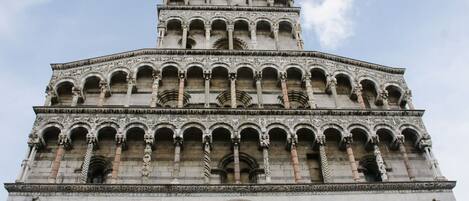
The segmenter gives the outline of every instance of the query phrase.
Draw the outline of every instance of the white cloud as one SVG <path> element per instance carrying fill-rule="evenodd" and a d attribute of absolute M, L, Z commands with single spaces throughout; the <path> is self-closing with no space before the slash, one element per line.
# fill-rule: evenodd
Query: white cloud
<path fill-rule="evenodd" d="M 29 8 L 38 5 L 49 2 L 51 0 L 0 0 L 0 36 L 6 36 L 14 34 L 16 27 L 17 20 L 23 16 Z"/>
<path fill-rule="evenodd" d="M 332 49 L 337 47 L 341 42 L 354 34 L 350 15 L 352 10 L 353 0 L 300 0 L 298 4 L 302 6 L 303 20 L 303 27 L 308 31 L 314 31 L 319 39 L 321 46 Z"/>

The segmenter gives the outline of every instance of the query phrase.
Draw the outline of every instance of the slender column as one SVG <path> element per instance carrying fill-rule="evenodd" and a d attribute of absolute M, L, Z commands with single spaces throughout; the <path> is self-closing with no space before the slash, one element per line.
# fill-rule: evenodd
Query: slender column
<path fill-rule="evenodd" d="M 233 44 L 233 39 L 234 25 L 228 25 L 227 28 L 228 33 L 229 45 L 229 49 L 232 50 L 234 49 Z"/>
<path fill-rule="evenodd" d="M 283 100 L 285 109 L 290 109 L 290 104 L 288 95 L 287 82 L 287 77 L 286 72 L 282 72 L 280 73 L 280 77 L 282 92 Z"/>
<path fill-rule="evenodd" d="M 23 182 L 22 179 L 23 175 L 27 168 L 30 154 L 32 151 L 32 146 L 28 146 L 28 148 L 26 152 L 26 155 L 23 160 L 21 164 L 21 169 L 17 177 L 16 182 L 17 183 Z"/>
<path fill-rule="evenodd" d="M 298 156 L 296 146 L 296 140 L 292 140 L 290 143 L 290 146 L 291 160 L 293 168 L 294 174 L 295 183 L 299 183 L 300 182 L 302 178 L 300 172 Z"/>
<path fill-rule="evenodd" d="M 265 177 L 266 183 L 271 183 L 271 172 L 269 160 L 269 147 L 270 145 L 269 136 L 265 133 L 260 136 L 260 145 L 262 149 L 263 153 L 263 158 Z"/>
<path fill-rule="evenodd" d="M 254 23 L 250 24 L 251 40 L 252 49 L 257 49 L 257 40 L 256 25 L 257 24 Z"/>
<path fill-rule="evenodd" d="M 211 73 L 210 71 L 206 71 L 204 72 L 205 88 L 205 108 L 209 108 L 210 106 L 210 87 Z"/>
<path fill-rule="evenodd" d="M 158 37 L 157 41 L 158 39 L 157 44 L 158 48 L 162 48 L 163 46 L 163 42 L 166 30 L 166 28 L 164 24 L 160 24 L 162 25 L 159 25 L 158 30 Z"/>
<path fill-rule="evenodd" d="M 234 166 L 234 176 L 235 182 L 236 184 L 240 184 L 241 182 L 240 168 L 239 153 L 239 139 L 233 139 L 233 148 Z"/>
<path fill-rule="evenodd" d="M 145 144 L 144 153 L 142 167 L 141 174 L 142 172 L 142 182 L 144 183 L 148 183 L 148 180 L 151 173 L 151 159 L 152 151 L 153 151 L 152 147 L 154 143 L 154 138 L 152 134 L 145 133 L 144 138 Z M 151 133 L 153 132 L 148 132 Z"/>
<path fill-rule="evenodd" d="M 397 141 L 399 149 L 400 152 L 403 158 L 404 162 L 404 164 L 406 168 L 408 175 L 408 176 L 411 181 L 415 181 L 415 174 L 412 167 L 411 166 L 410 160 L 409 160 L 407 152 L 405 146 L 404 141 L 405 143 L 405 139 L 403 135 L 401 135 L 397 137 Z"/>
<path fill-rule="evenodd" d="M 315 109 L 316 107 L 316 105 L 314 99 L 314 94 L 313 89 L 311 83 L 311 79 L 310 75 L 306 75 L 304 79 L 307 93 L 308 97 L 308 102 L 311 109 Z"/>
<path fill-rule="evenodd" d="M 274 26 L 273 32 L 274 34 L 275 44 L 276 50 L 277 50 L 281 49 L 279 47 L 279 31 L 278 24 L 274 24 L 273 26 Z"/>
<path fill-rule="evenodd" d="M 100 90 L 100 94 L 99 99 L 98 106 L 101 107 L 103 106 L 105 101 L 106 95 L 108 92 L 108 85 L 106 81 L 102 80 L 101 80 L 99 84 Z"/>
<path fill-rule="evenodd" d="M 316 142 L 318 143 L 319 147 L 319 151 L 321 167 L 321 171 L 324 183 L 331 183 L 333 182 L 332 177 L 332 172 L 329 166 L 325 147 L 326 145 L 326 139 L 324 135 L 319 135 L 321 136 L 317 136 Z"/>
<path fill-rule="evenodd" d="M 34 134 L 31 134 L 29 139 L 28 142 L 29 147 L 26 158 L 23 162 L 22 165 L 22 169 L 18 177 L 17 182 L 25 182 L 29 174 L 29 172 L 34 161 L 36 156 L 37 150 L 39 146 L 39 139 L 38 135 L 33 133 Z"/>
<path fill-rule="evenodd" d="M 81 97 L 81 93 L 79 89 L 75 87 L 72 87 L 72 94 L 73 94 L 71 106 L 74 107 L 78 105 L 79 98 Z"/>
<path fill-rule="evenodd" d="M 183 142 L 181 137 L 177 136 L 174 140 L 175 150 L 174 156 L 173 171 L 173 184 L 177 184 L 180 182 L 178 181 L 180 174 L 180 165 L 181 151 L 181 147 Z"/>
<path fill-rule="evenodd" d="M 332 93 L 334 99 L 335 107 L 336 108 L 340 108 L 339 102 L 338 99 L 337 91 L 336 86 L 337 86 L 337 82 L 336 78 L 332 75 L 328 75 L 327 79 L 328 79 L 327 85 L 327 89 Z"/>
<path fill-rule="evenodd" d="M 301 27 L 300 23 L 297 23 L 295 27 L 295 37 L 297 44 L 297 46 L 299 50 L 303 50 L 304 48 L 304 43 L 301 36 Z"/>
<path fill-rule="evenodd" d="M 444 178 L 439 167 L 438 161 L 435 158 L 431 150 L 432 144 L 430 139 L 422 139 L 422 140 L 419 145 L 422 150 L 423 148 L 424 154 L 425 152 L 425 157 L 433 173 L 435 181 L 436 180 L 446 180 L 445 176 Z"/>
<path fill-rule="evenodd" d="M 206 24 L 205 27 L 205 47 L 206 49 L 210 49 L 210 45 L 211 31 L 211 26 L 210 24 Z"/>
<path fill-rule="evenodd" d="M 258 100 L 258 106 L 259 108 L 263 108 L 263 100 L 262 83 L 262 72 L 256 72 L 256 78 L 255 76 L 256 82 L 256 88 Z"/>
<path fill-rule="evenodd" d="M 349 137 L 345 137 L 345 144 L 348 157 L 352 172 L 353 180 L 356 182 L 358 182 L 360 178 L 359 175 L 357 166 L 354 155 L 352 147 L 352 139 L 350 135 Z"/>
<path fill-rule="evenodd" d="M 31 167 L 35 159 L 37 153 L 38 147 L 38 146 L 39 145 L 35 144 L 33 146 L 32 144 L 32 149 L 29 157 L 28 160 L 26 168 L 22 177 L 22 182 L 24 182 L 27 178 L 29 174 Z"/>
<path fill-rule="evenodd" d="M 168 0 L 163 0 L 163 4 L 166 5 L 168 5 L 169 0 L 168 2 Z"/>
<path fill-rule="evenodd" d="M 57 178 L 58 173 L 60 168 L 61 161 L 65 152 L 65 147 L 66 145 L 69 141 L 66 135 L 61 133 L 59 136 L 58 145 L 55 158 L 53 162 L 52 161 L 51 172 L 48 179 L 49 183 L 55 183 Z"/>
<path fill-rule="evenodd" d="M 86 183 L 87 181 L 89 169 L 90 162 L 92 157 L 93 153 L 94 146 L 97 141 L 97 139 L 95 135 L 91 133 L 87 135 L 87 149 L 85 154 L 84 161 L 82 166 L 81 179 L 82 183 Z"/>
<path fill-rule="evenodd" d="M 124 135 L 120 129 L 119 132 L 116 136 L 116 146 L 115 155 L 111 177 L 111 183 L 116 185 L 117 181 L 120 167 L 121 159 L 123 144 L 125 142 L 125 138 Z"/>
<path fill-rule="evenodd" d="M 131 103 L 131 97 L 132 93 L 135 83 L 135 79 L 131 77 L 130 73 L 127 77 L 128 89 L 127 88 L 126 100 L 125 107 L 129 107 Z"/>
<path fill-rule="evenodd" d="M 378 169 L 380 173 L 381 180 L 384 182 L 388 181 L 388 177 L 386 169 L 386 164 L 385 166 L 384 160 L 382 156 L 378 145 L 379 141 L 378 137 L 376 136 L 375 136 L 371 139 L 373 140 L 372 143 L 374 149 L 373 151 Z"/>
<path fill-rule="evenodd" d="M 182 36 L 182 41 L 181 45 L 182 47 L 180 48 L 185 49 L 186 49 L 187 45 L 187 41 L 188 27 L 187 25 L 183 25 L 182 27 L 183 31 Z"/>
<path fill-rule="evenodd" d="M 229 74 L 230 84 L 230 90 L 231 104 L 231 108 L 237 108 L 237 104 L 236 91 L 236 73 L 231 73 Z"/>
<path fill-rule="evenodd" d="M 407 90 L 407 92 L 406 90 L 403 96 L 403 100 L 405 100 L 409 109 L 411 110 L 415 110 L 415 107 L 412 100 L 412 94 L 411 90 Z M 401 100 L 400 103 L 402 102 Z"/>
<path fill-rule="evenodd" d="M 45 94 L 46 92 L 46 99 L 44 105 L 45 106 L 51 106 L 52 104 L 52 98 L 57 96 L 56 95 L 55 92 L 52 86 L 53 85 L 49 85 L 46 89 Z"/>
<path fill-rule="evenodd" d="M 204 182 L 205 184 L 209 184 L 210 183 L 211 173 L 211 160 L 210 156 L 211 150 L 211 138 L 209 134 L 205 134 L 203 140 L 204 138 L 203 145 L 203 151 L 204 155 L 203 160 L 204 170 L 203 168 Z"/>
<path fill-rule="evenodd" d="M 361 109 L 366 109 L 366 107 L 362 92 L 362 85 L 360 83 L 356 83 L 356 84 L 353 90 L 355 91 L 353 93 L 356 95 L 358 103 L 359 103 Z"/>
<path fill-rule="evenodd" d="M 158 99 L 158 93 L 160 80 L 160 76 L 159 72 L 153 72 L 153 79 L 152 90 L 152 94 L 151 98 L 150 107 L 157 107 Z"/>
<path fill-rule="evenodd" d="M 391 109 L 389 108 L 388 99 L 388 92 L 383 86 L 378 95 L 377 101 L 382 103 L 384 109 Z"/>
<path fill-rule="evenodd" d="M 179 72 L 179 82 L 178 99 L 178 105 L 177 103 L 178 108 L 180 108 L 184 107 L 184 93 L 185 77 L 185 73 L 183 72 Z"/>

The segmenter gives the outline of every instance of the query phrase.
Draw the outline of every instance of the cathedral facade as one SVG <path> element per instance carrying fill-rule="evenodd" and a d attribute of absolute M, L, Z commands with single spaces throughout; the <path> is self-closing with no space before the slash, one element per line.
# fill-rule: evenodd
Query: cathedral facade
<path fill-rule="evenodd" d="M 444 178 L 433 155 L 431 139 L 422 121 L 423 110 L 415 109 L 412 103 L 411 91 L 404 80 L 404 69 L 380 65 L 315 51 L 304 51 L 300 22 L 300 8 L 294 7 L 293 0 L 165 0 L 158 8 L 158 33 L 157 48 L 143 49 L 60 64 L 52 64 L 53 74 L 46 90 L 47 95 L 44 106 L 34 107 L 36 118 L 28 141 L 27 152 L 16 182 L 4 184 L 9 193 L 8 201 L 30 201 L 87 200 L 110 201 L 130 200 L 143 201 L 151 200 L 168 201 L 180 200 L 197 201 L 270 201 L 293 199 L 300 201 L 339 200 L 370 200 L 455 201 L 452 190 L 457 184 Z"/>

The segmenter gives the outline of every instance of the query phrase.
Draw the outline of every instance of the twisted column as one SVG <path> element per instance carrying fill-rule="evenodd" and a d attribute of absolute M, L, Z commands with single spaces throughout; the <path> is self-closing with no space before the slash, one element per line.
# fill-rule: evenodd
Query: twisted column
<path fill-rule="evenodd" d="M 229 74 L 230 84 L 230 88 L 231 104 L 231 108 L 237 108 L 237 104 L 236 91 L 236 73 L 231 73 Z"/>
<path fill-rule="evenodd" d="M 314 94 L 313 89 L 311 83 L 311 79 L 310 75 L 306 75 L 304 79 L 305 84 L 308 97 L 308 103 L 311 109 L 315 109 L 316 107 L 316 105 L 314 99 Z"/>
<path fill-rule="evenodd" d="M 178 95 L 178 99 L 177 106 L 178 108 L 182 108 L 184 105 L 184 93 L 185 77 L 185 73 L 183 72 L 179 72 L 179 82 Z"/>
<path fill-rule="evenodd" d="M 376 136 L 375 135 L 372 139 L 373 151 L 380 175 L 382 181 L 385 182 L 389 180 L 388 177 L 385 163 L 381 153 L 378 145 L 379 141 L 379 138 Z"/>
<path fill-rule="evenodd" d="M 359 181 L 360 177 L 359 176 L 357 165 L 355 159 L 352 147 L 352 137 L 350 136 L 348 136 L 344 138 L 345 142 L 346 149 L 348 157 L 352 172 L 353 179 L 355 182 Z"/>
<path fill-rule="evenodd" d="M 399 135 L 398 137 L 397 135 L 397 141 L 399 149 L 400 152 L 403 158 L 405 167 L 409 177 L 410 181 L 415 181 L 415 174 L 412 167 L 411 168 L 411 163 L 408 157 L 408 155 L 405 146 L 405 139 L 403 135 Z"/>
<path fill-rule="evenodd" d="M 60 168 L 61 161 L 65 152 L 65 147 L 68 142 L 69 144 L 69 140 L 68 138 L 65 134 L 61 133 L 59 135 L 58 145 L 55 158 L 53 162 L 52 161 L 51 172 L 48 179 L 49 183 L 55 183 L 57 178 L 58 173 Z"/>
<path fill-rule="evenodd" d="M 210 87 L 211 73 L 210 71 L 206 71 L 204 72 L 205 88 L 205 95 L 204 100 L 205 98 L 205 105 L 204 103 L 205 108 L 209 108 L 210 106 Z"/>
<path fill-rule="evenodd" d="M 82 166 L 81 179 L 82 183 L 86 183 L 87 181 L 89 169 L 91 158 L 93 154 L 93 151 L 95 143 L 97 143 L 97 139 L 96 137 L 93 133 L 89 133 L 87 136 L 87 149 L 85 154 L 84 161 Z"/>
<path fill-rule="evenodd" d="M 324 183 L 331 183 L 333 182 L 332 177 L 332 172 L 329 166 L 325 147 L 326 145 L 326 139 L 324 135 L 321 135 L 316 137 L 316 142 L 318 143 L 319 147 L 319 152 L 321 167 L 321 171 Z"/>
<path fill-rule="evenodd" d="M 204 157 L 203 158 L 203 166 L 204 166 L 203 170 L 204 182 L 205 184 L 209 184 L 210 183 L 211 173 L 211 160 L 210 156 L 211 150 L 211 139 L 210 135 L 204 135 L 203 148 Z"/>
<path fill-rule="evenodd" d="M 262 134 L 260 137 L 260 145 L 262 149 L 263 153 L 263 160 L 265 176 L 266 183 L 271 183 L 271 172 L 269 158 L 269 149 L 270 143 L 269 136 L 266 134 Z"/>
<path fill-rule="evenodd" d="M 340 108 L 340 105 L 338 99 L 337 91 L 336 87 L 337 85 L 337 81 L 335 77 L 333 75 L 329 74 L 327 78 L 327 87 L 326 87 L 330 93 L 332 93 L 334 99 L 335 107 L 336 108 Z"/>
<path fill-rule="evenodd" d="M 239 139 L 233 139 L 233 148 L 234 166 L 234 176 L 235 182 L 236 184 L 240 184 L 241 182 L 240 168 L 239 151 Z"/>
<path fill-rule="evenodd" d="M 160 76 L 159 72 L 153 72 L 152 77 L 153 77 L 152 92 L 150 106 L 151 107 L 153 108 L 157 106 L 158 100 L 158 95 L 160 79 L 161 79 Z"/>
<path fill-rule="evenodd" d="M 261 80 L 262 82 L 262 72 L 256 72 L 256 77 L 255 75 L 256 83 L 256 88 L 258 100 L 258 108 L 263 108 L 263 100 L 262 85 Z"/>
<path fill-rule="evenodd" d="M 287 76 L 286 72 L 282 72 L 280 73 L 280 77 L 282 92 L 283 100 L 285 109 L 290 109 L 290 104 L 288 95 L 287 82 Z"/>

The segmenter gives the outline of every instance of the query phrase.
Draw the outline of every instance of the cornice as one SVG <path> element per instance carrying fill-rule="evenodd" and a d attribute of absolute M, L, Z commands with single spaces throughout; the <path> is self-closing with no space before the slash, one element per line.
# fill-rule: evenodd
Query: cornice
<path fill-rule="evenodd" d="M 256 6 L 239 6 L 217 5 L 161 5 L 161 4 L 157 6 L 158 13 L 161 10 L 207 10 L 228 11 L 250 11 L 271 12 L 294 12 L 300 14 L 302 8 L 298 7 L 278 7 Z"/>
<path fill-rule="evenodd" d="M 404 68 L 399 68 L 386 66 L 362 61 L 317 51 L 285 51 L 257 50 L 216 50 L 194 49 L 189 50 L 179 49 L 145 48 L 147 49 L 141 49 L 104 56 L 64 63 L 51 64 L 52 70 L 63 70 L 85 66 L 100 63 L 108 62 L 121 59 L 130 58 L 138 56 L 163 55 L 190 55 L 197 56 L 201 55 L 214 56 L 268 56 L 275 57 L 279 56 L 284 57 L 301 57 L 318 58 L 366 68 L 393 74 L 404 74 L 405 70 Z"/>
<path fill-rule="evenodd" d="M 456 185 L 456 181 L 430 181 L 428 182 L 395 182 L 373 183 L 341 183 L 319 184 L 259 184 L 251 185 L 247 184 L 233 185 L 203 185 L 199 184 L 185 185 L 174 185 L 170 184 L 160 185 L 132 184 L 103 184 L 99 185 L 83 184 L 38 184 L 16 183 L 8 183 L 4 184 L 5 189 L 10 193 L 101 193 L 175 193 L 189 193 L 193 194 L 206 193 L 265 193 L 288 192 L 345 192 L 368 191 L 424 191 L 447 190 L 452 190 Z"/>
<path fill-rule="evenodd" d="M 162 114 L 185 115 L 305 115 L 322 116 L 326 115 L 335 116 L 409 116 L 422 117 L 424 113 L 424 110 L 372 110 L 350 109 L 325 109 L 303 110 L 297 110 L 291 109 L 287 110 L 283 109 L 242 109 L 220 108 L 162 108 L 138 107 L 87 107 L 52 107 L 38 106 L 33 108 L 36 114 Z"/>

